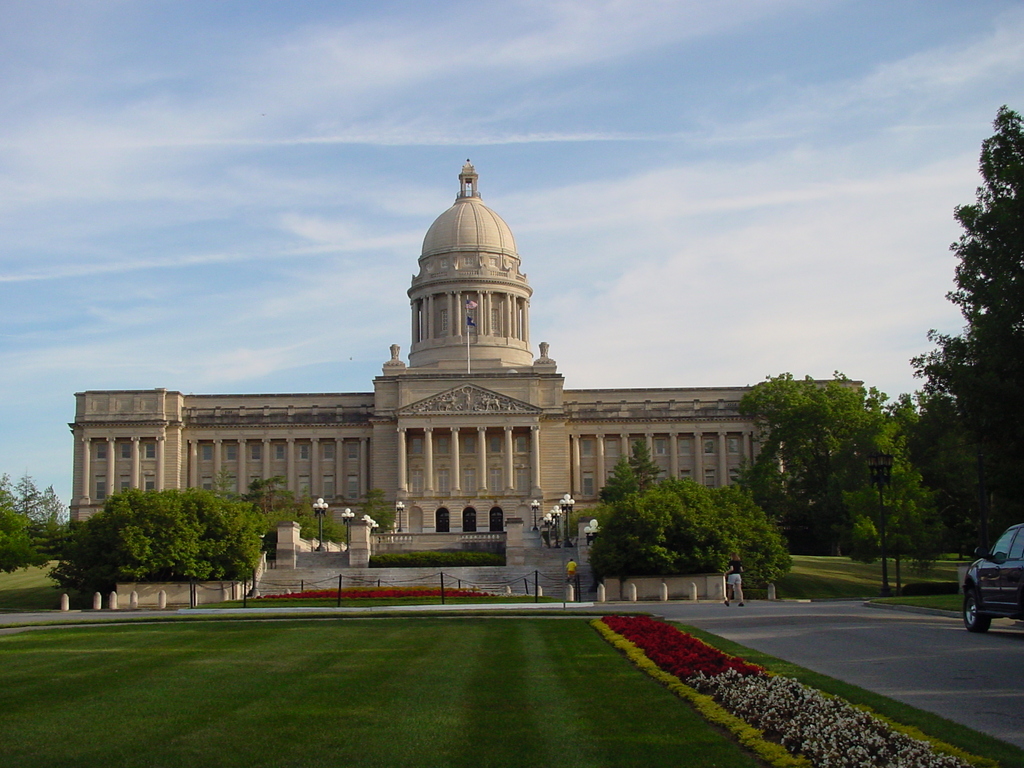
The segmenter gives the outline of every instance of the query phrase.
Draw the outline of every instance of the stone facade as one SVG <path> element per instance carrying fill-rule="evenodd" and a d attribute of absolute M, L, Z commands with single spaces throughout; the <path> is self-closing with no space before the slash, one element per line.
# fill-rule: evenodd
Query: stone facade
<path fill-rule="evenodd" d="M 243 493 L 252 480 L 281 475 L 296 494 L 325 497 L 336 511 L 358 506 L 372 487 L 382 489 L 389 500 L 405 502 L 402 527 L 408 533 L 503 531 L 506 518 L 522 518 L 529 530 L 534 524 L 531 500 L 539 500 L 541 515 L 568 491 L 581 509 L 596 504 L 603 482 L 634 441 L 643 440 L 666 477 L 686 477 L 711 486 L 730 483 L 756 449 L 754 424 L 740 416 L 737 404 L 747 388 L 567 389 L 545 342 L 534 359 L 529 335 L 530 289 L 509 226 L 481 202 L 473 166 L 464 165 L 456 203 L 429 228 L 410 291 L 412 342 L 408 366 L 401 358 L 396 344 L 369 393 L 195 395 L 162 389 L 138 391 L 89 391 L 76 394 L 72 518 L 85 519 L 99 509 L 109 494 L 125 488 L 155 489 L 215 486 L 219 477 Z"/>

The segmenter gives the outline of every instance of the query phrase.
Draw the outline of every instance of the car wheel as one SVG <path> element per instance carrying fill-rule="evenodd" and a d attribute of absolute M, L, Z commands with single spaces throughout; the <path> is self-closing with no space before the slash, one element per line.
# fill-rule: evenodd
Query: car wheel
<path fill-rule="evenodd" d="M 966 629 L 971 632 L 983 633 L 989 629 L 991 622 L 991 617 L 979 614 L 976 593 L 972 590 L 968 590 L 965 594 L 963 604 L 963 619 Z"/>

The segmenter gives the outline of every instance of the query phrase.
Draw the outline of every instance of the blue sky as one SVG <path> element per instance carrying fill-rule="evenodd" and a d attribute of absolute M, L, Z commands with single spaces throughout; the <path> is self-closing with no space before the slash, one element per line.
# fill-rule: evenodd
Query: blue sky
<path fill-rule="evenodd" d="M 159 387 L 196 393 L 369 391 L 392 342 L 409 351 L 408 287 L 426 228 L 453 202 L 462 161 L 472 158 L 485 202 L 510 224 L 533 289 L 532 340 L 548 342 L 569 387 L 746 385 L 783 372 L 827 378 L 836 369 L 894 395 L 919 388 L 908 359 L 928 349 L 927 330 L 958 331 L 962 318 L 944 297 L 953 280 L 954 207 L 974 199 L 979 149 L 1001 104 L 1024 110 L 1024 5 L 1018 1 L 785 0 L 340 2 L 0 0 L 0 472 L 31 475 L 69 501 L 73 393 L 89 389 Z"/>

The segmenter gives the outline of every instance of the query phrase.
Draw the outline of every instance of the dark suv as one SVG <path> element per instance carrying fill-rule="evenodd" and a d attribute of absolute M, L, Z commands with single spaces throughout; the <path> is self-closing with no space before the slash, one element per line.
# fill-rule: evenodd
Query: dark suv
<path fill-rule="evenodd" d="M 1024 523 L 1010 527 L 999 539 L 989 553 L 978 547 L 975 554 L 978 559 L 969 567 L 963 586 L 963 618 L 966 628 L 972 632 L 984 632 L 989 629 L 992 618 L 1024 619 Z"/>

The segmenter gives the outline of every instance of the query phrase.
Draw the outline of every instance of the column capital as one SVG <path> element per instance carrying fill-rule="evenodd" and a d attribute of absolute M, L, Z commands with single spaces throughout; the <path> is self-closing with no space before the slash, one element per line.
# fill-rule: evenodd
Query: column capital
<path fill-rule="evenodd" d="M 136 436 L 131 436 L 131 441 L 136 443 L 139 442 L 140 438 L 140 436 Z"/>

